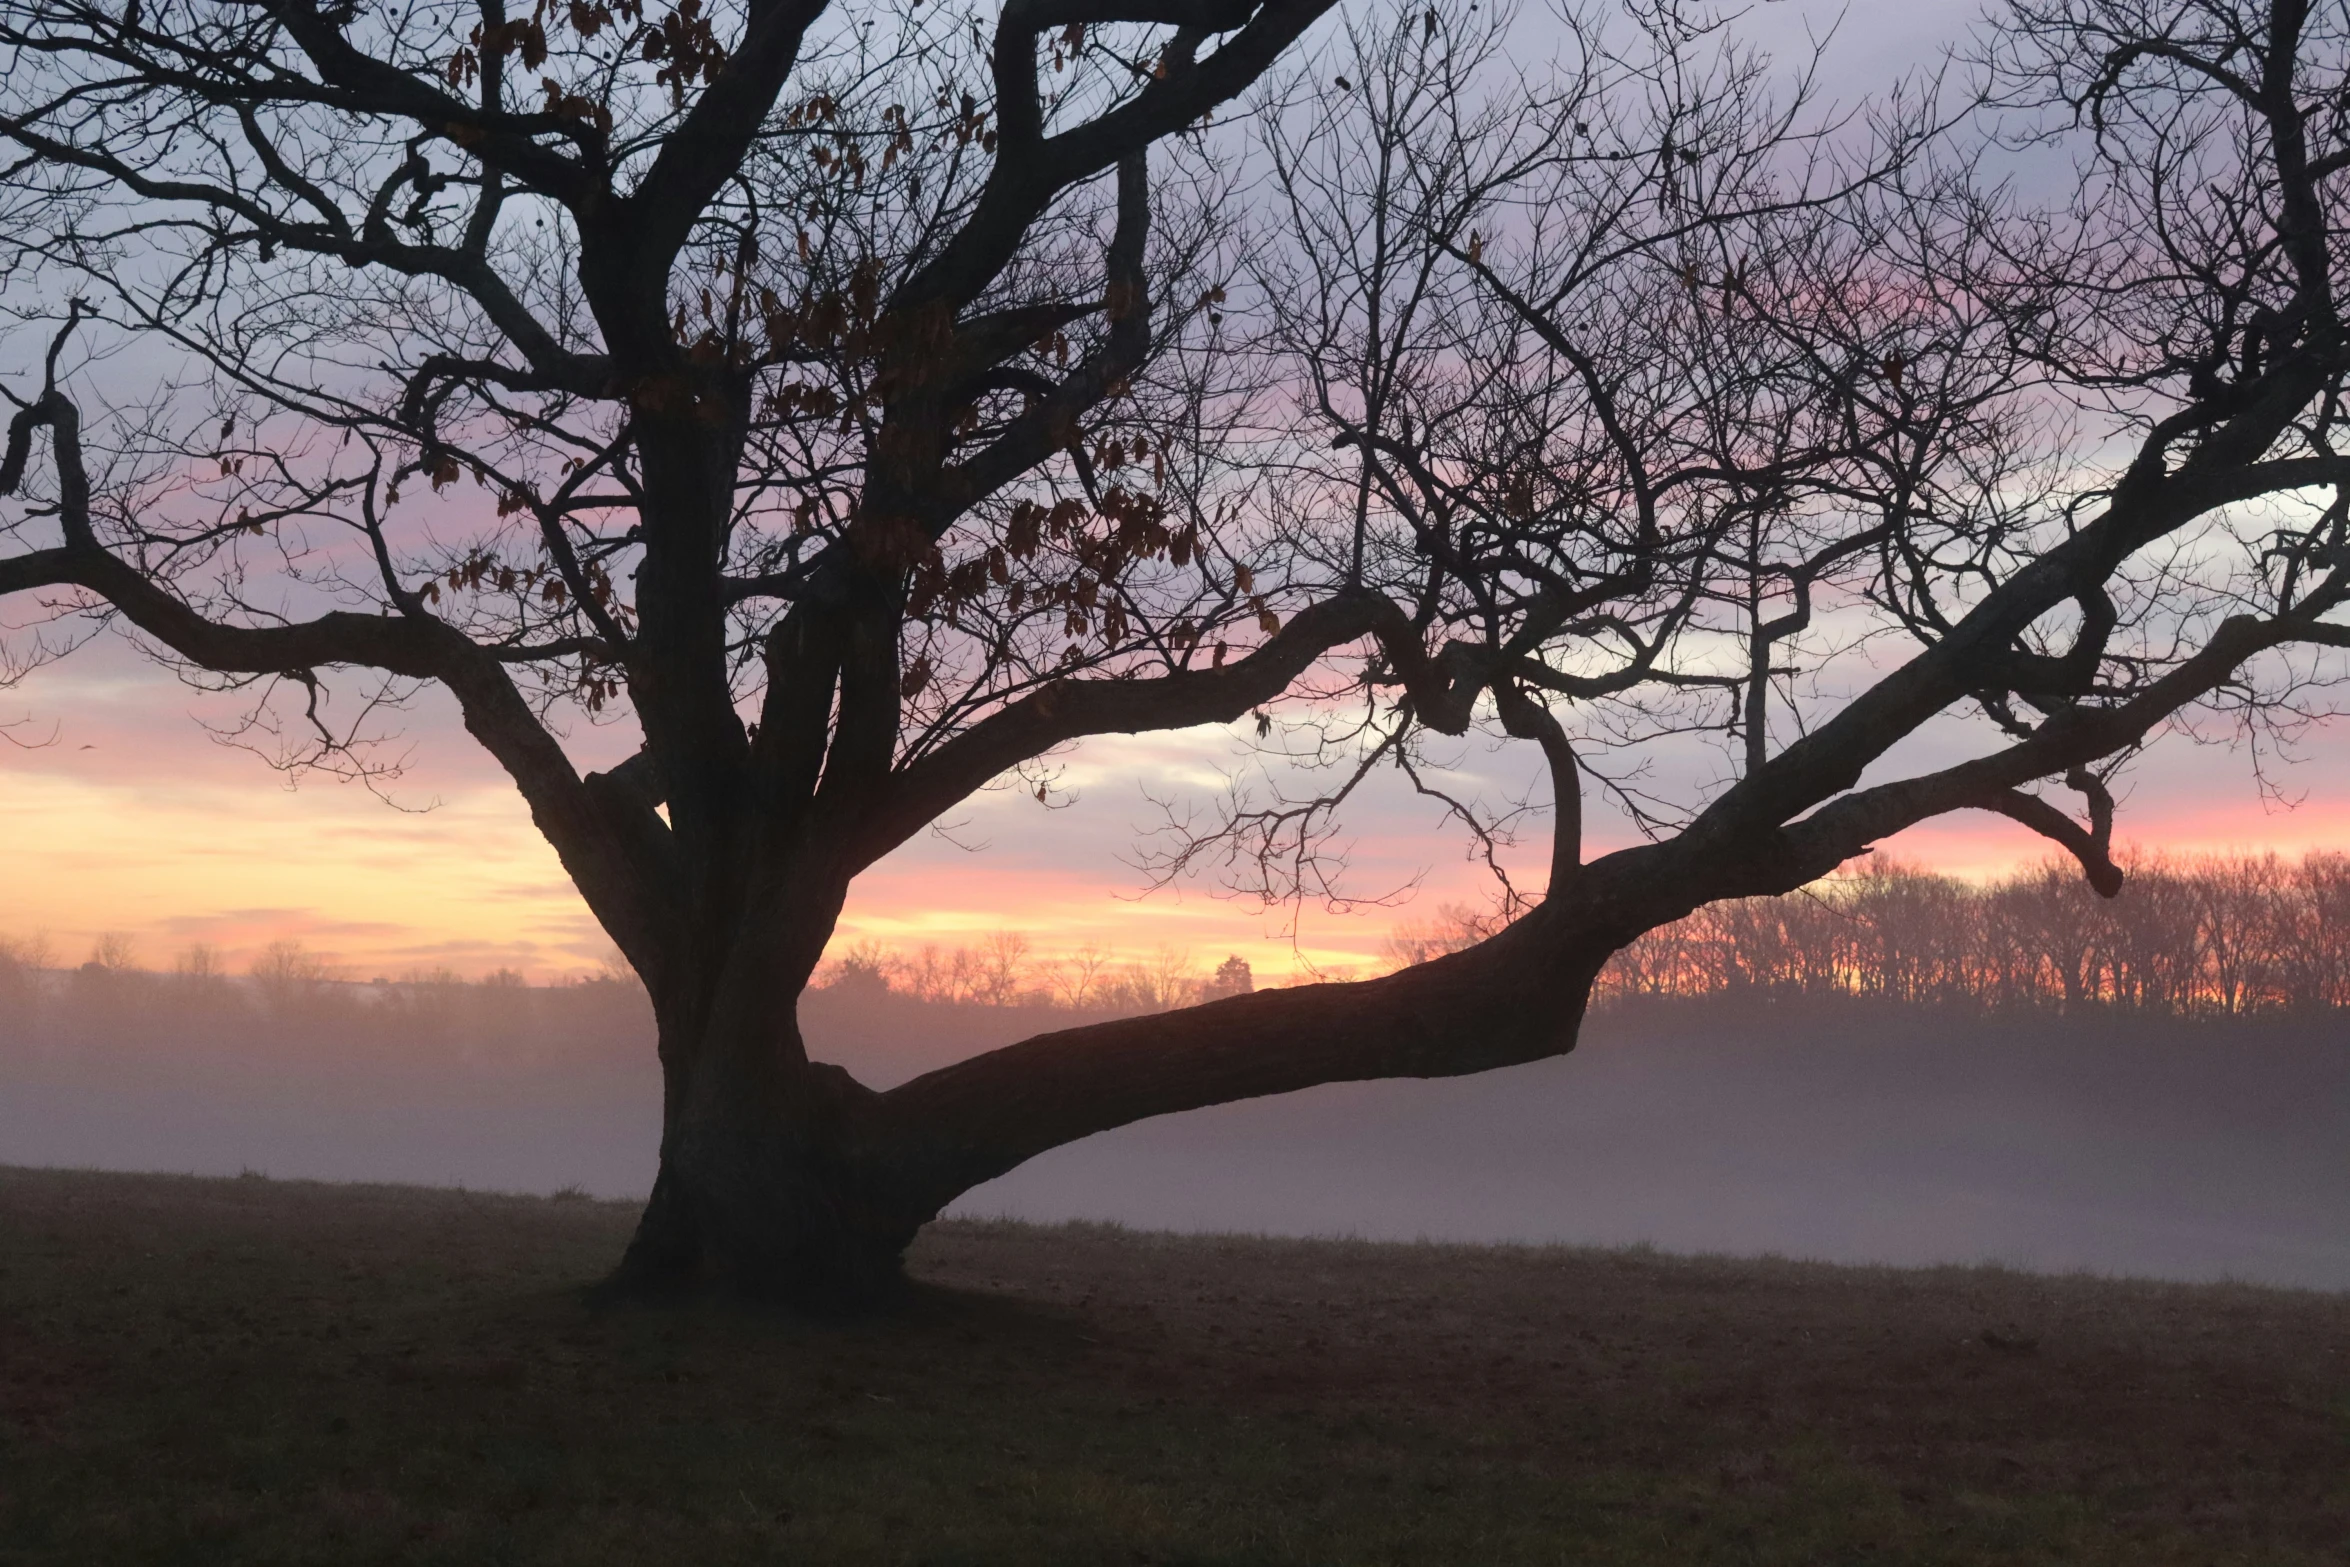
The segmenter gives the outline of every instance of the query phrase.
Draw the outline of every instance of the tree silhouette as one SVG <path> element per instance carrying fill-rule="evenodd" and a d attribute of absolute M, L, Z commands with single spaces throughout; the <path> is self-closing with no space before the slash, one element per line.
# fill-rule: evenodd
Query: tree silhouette
<path fill-rule="evenodd" d="M 1841 122 L 1670 6 L 1569 34 L 1559 74 L 1515 71 L 1503 21 L 1453 4 L 1364 24 L 1307 74 L 1272 77 L 1325 0 L 1010 0 L 991 27 L 940 7 L 808 3 L 320 6 L 309 0 L 0 0 L 9 301 L 42 335 L 0 478 L 29 502 L 9 523 L 0 592 L 123 623 L 190 676 L 255 686 L 257 730 L 292 764 L 367 770 L 380 713 L 419 682 L 448 689 L 652 997 L 667 1085 L 661 1175 L 614 1287 L 858 1298 L 886 1285 L 910 1236 L 954 1196 L 1048 1148 L 1137 1118 L 1342 1079 L 1468 1073 L 1566 1050 L 1609 955 L 1703 904 L 1799 887 L 1904 826 L 1958 808 L 1997 810 L 2058 841 L 2110 893 L 2111 768 L 2177 715 L 2216 702 L 2268 724 L 2296 713 L 2294 647 L 2343 645 L 2344 505 L 2245 506 L 2350 479 L 2333 445 L 2349 351 L 2335 307 L 2334 183 L 2350 161 L 2342 36 L 2303 6 L 2032 4 L 2012 9 L 1963 124 L 1939 100 Z M 1038 1037 L 877 1094 L 804 1054 L 793 1014 L 856 875 L 975 792 L 1088 737 L 1242 720 L 1283 697 L 1342 781 L 1296 799 L 1245 800 L 1165 849 L 1166 875 L 1220 861 L 1263 897 L 1332 896 L 1332 814 L 1373 767 L 1396 765 L 1494 853 L 1514 828 L 1426 768 L 1426 739 L 1494 727 L 1547 759 L 1556 816 L 1546 889 L 1505 888 L 1504 929 L 1375 981 L 1274 989 Z M 1969 166 L 1986 122 L 2079 149 L 2070 207 L 2033 209 Z M 1688 802 L 1663 798 L 1626 754 L 1690 734 L 1726 738 L 1731 776 Z M 84 430 L 68 357 L 129 346 L 159 390 Z M 558 736 L 566 715 L 641 728 L 630 762 L 583 774 Z M 1584 862 L 1579 800 L 1609 789 L 1654 840 Z M 1942 715 L 1967 712 L 1970 759 L 1903 774 L 1887 754 Z M 2028 787 L 2049 779 L 2083 796 L 2084 822 Z M 1214 120 L 1253 91 L 1256 130 Z"/>

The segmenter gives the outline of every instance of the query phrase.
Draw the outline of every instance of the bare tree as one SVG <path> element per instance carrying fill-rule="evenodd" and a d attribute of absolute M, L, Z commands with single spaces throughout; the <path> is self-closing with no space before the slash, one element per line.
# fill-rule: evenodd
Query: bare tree
<path fill-rule="evenodd" d="M 0 937 L 0 1004 L 4 1004 L 8 1027 L 0 1033 L 0 1040 L 19 1034 L 29 1034 L 41 1011 L 44 972 L 53 958 L 45 939 Z"/>
<path fill-rule="evenodd" d="M 2109 765 L 2199 702 L 2280 718 L 2290 679 L 2254 685 L 2255 659 L 2341 642 L 2343 507 L 2246 522 L 2241 505 L 2350 479 L 2331 444 L 2346 347 L 2330 292 L 2344 40 L 2294 7 L 2029 6 L 2010 18 L 1991 106 L 2083 148 L 2077 210 L 2023 211 L 1922 160 L 1938 127 L 1904 110 L 1841 126 L 1670 9 L 1571 37 L 1560 76 L 1509 80 L 1495 25 L 1450 5 L 1381 20 L 1261 107 L 1273 209 L 1237 231 L 1239 136 L 1207 122 L 1258 83 L 1323 10 L 1322 0 L 1011 0 L 990 31 L 945 10 L 811 4 L 320 7 L 311 0 L 171 0 L 114 14 L 74 0 L 0 0 L 10 301 L 43 327 L 0 485 L 26 494 L 0 587 L 56 606 L 51 652 L 91 617 L 117 617 L 191 675 L 256 686 L 254 738 L 293 763 L 367 769 L 381 714 L 421 681 L 449 689 L 653 998 L 666 1083 L 662 1173 L 615 1285 L 854 1297 L 884 1285 L 916 1229 L 957 1194 L 1046 1149 L 1138 1118 L 1341 1079 L 1469 1073 L 1566 1050 L 1608 955 L 1707 902 L 1799 887 L 1910 822 L 1962 807 L 1998 810 L 2061 842 L 2111 888 Z M 997 779 L 1051 796 L 1043 758 L 1084 737 L 1237 720 L 1288 694 L 1347 777 L 1400 765 L 1494 853 L 1532 814 L 1452 797 L 1419 767 L 1423 740 L 1495 725 L 1548 761 L 1555 818 L 1547 889 L 1508 887 L 1506 929 L 1378 980 L 1277 989 L 1041 1036 L 877 1094 L 804 1054 L 793 1013 L 858 873 Z M 1340 789 L 1230 814 L 1175 846 L 1176 866 L 1222 855 L 1268 897 L 1332 889 L 1317 871 Z M 1671 734 L 1728 735 L 1731 774 L 1679 805 L 1609 758 Z M 68 356 L 137 340 L 164 386 L 84 432 Z M 1971 761 L 1861 785 L 1898 741 L 1961 709 L 1987 738 Z M 1655 841 L 1583 863 L 1578 804 L 1588 782 L 1635 810 Z M 631 761 L 584 775 L 557 737 L 568 716 L 641 727 Z M 2086 825 L 2028 788 L 2052 778 L 2084 795 Z M 1858 662 L 1833 621 L 1859 615 L 1880 633 Z M 1804 671 L 1862 671 L 1840 695 Z"/>
<path fill-rule="evenodd" d="M 1096 1002 L 1101 989 L 1104 970 L 1111 961 L 1111 953 L 1097 943 L 1089 941 L 1080 945 L 1054 965 L 1052 982 L 1054 993 L 1062 1004 L 1074 1010 L 1083 1009 Z"/>
<path fill-rule="evenodd" d="M 989 934 L 981 946 L 977 997 L 989 1005 L 1002 1006 L 1015 1004 L 1024 990 L 1030 965 L 1028 939 L 1017 931 L 1001 930 Z"/>
<path fill-rule="evenodd" d="M 298 1014 L 314 1005 L 334 976 L 323 958 L 307 951 L 299 940 L 283 937 L 267 944 L 249 966 L 249 977 L 254 991 L 271 1012 L 281 1016 Z"/>

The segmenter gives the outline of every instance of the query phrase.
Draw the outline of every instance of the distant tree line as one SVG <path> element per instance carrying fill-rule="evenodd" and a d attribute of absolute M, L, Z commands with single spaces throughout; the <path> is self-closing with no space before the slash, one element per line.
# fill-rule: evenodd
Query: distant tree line
<path fill-rule="evenodd" d="M 2128 881 L 2118 898 L 2100 898 L 2070 861 L 2051 860 L 1983 884 L 1872 855 L 1796 893 L 1718 903 L 1643 936 L 1614 956 L 1593 992 L 1595 1005 L 1641 996 L 1865 996 L 1903 1003 L 2046 1009 L 2114 1008 L 2196 1017 L 2350 1009 L 2350 854 L 2178 856 L 2137 851 L 2118 856 Z M 937 1004 L 1042 1006 L 1117 1014 L 1153 1012 L 1255 988 L 1246 961 L 1235 957 L 1208 975 L 1170 948 L 1130 962 L 1090 945 L 1057 959 L 1038 959 L 1025 935 L 1000 931 L 975 947 L 924 947 L 911 955 L 864 942 L 833 962 L 822 978 L 836 992 L 894 993 Z M 1479 943 L 1503 924 L 1492 911 L 1447 902 L 1430 918 L 1400 922 L 1383 942 L 1378 967 L 1398 970 Z M 1351 979 L 1351 971 L 1309 977 Z"/>
<path fill-rule="evenodd" d="M 353 1005 L 411 1006 L 466 987 L 501 991 L 525 986 L 524 975 L 503 967 L 473 982 L 446 966 L 410 969 L 395 980 L 382 975 L 365 984 L 353 983 L 323 955 L 311 951 L 297 938 L 270 941 L 251 959 L 242 976 L 232 973 L 220 948 L 199 941 L 181 950 L 163 972 L 142 965 L 133 939 L 118 931 L 97 935 L 83 963 L 61 967 L 47 937 L 0 937 L 0 997 L 36 1003 L 52 994 L 92 1001 L 166 995 L 180 1002 L 216 1002 L 281 1012 L 339 999 Z"/>
<path fill-rule="evenodd" d="M 1863 996 L 1904 1003 L 2000 1008 L 2136 1010 L 2199 1018 L 2350 1009 L 2350 854 L 2177 856 L 2142 852 L 2121 857 L 2129 879 L 2120 897 L 2099 898 L 2070 864 L 2051 861 L 1981 884 L 1874 855 L 1796 893 L 1718 903 L 1641 937 L 1611 960 L 1593 995 L 1598 1004 L 1640 996 Z M 182 1027 L 203 1018 L 259 1014 L 424 1033 L 498 1035 L 536 1006 L 521 975 L 502 969 L 471 983 L 444 967 L 365 984 L 344 983 L 296 940 L 271 943 L 238 979 L 202 944 L 183 951 L 168 974 L 140 970 L 127 939 L 103 935 L 80 968 L 59 971 L 41 941 L 0 938 L 0 1035 L 48 1011 L 55 1021 L 159 1007 Z M 822 972 L 822 988 L 843 1001 L 888 995 L 930 1005 L 1043 1008 L 1112 1016 L 1158 1012 L 1256 989 L 1249 962 L 1233 955 L 1209 971 L 1173 947 L 1130 960 L 1091 942 L 1059 956 L 1041 956 L 1024 933 L 999 930 L 975 945 L 898 951 L 868 940 L 849 947 Z M 1475 944 L 1500 928 L 1497 916 L 1462 904 L 1443 904 L 1431 919 L 1400 923 L 1383 944 L 1383 967 L 1400 968 Z M 568 989 L 637 989 L 618 972 Z"/>
<path fill-rule="evenodd" d="M 391 1048 L 423 1059 L 451 1053 L 469 1060 L 526 1059 L 624 1035 L 632 1049 L 645 1023 L 643 994 L 631 975 L 600 974 L 537 987 L 507 967 L 470 981 L 448 967 L 428 967 L 358 983 L 342 977 L 326 959 L 292 938 L 269 943 L 238 975 L 217 948 L 200 943 L 182 950 L 165 971 L 143 967 L 129 938 L 110 932 L 97 938 L 83 963 L 63 964 L 45 939 L 0 937 L 0 1044 L 75 1052 L 245 1054 L 326 1047 Z"/>
<path fill-rule="evenodd" d="M 857 942 L 819 974 L 820 987 L 841 996 L 896 994 L 930 1004 L 1040 1007 L 1112 1015 L 1139 1015 L 1255 991 L 1256 984 L 1250 964 L 1237 954 L 1226 957 L 1213 971 L 1203 973 L 1187 951 L 1163 945 L 1142 959 L 1123 959 L 1110 949 L 1090 941 L 1059 957 L 1039 957 L 1026 934 L 1006 930 L 990 934 L 974 947 L 925 945 L 910 954 L 871 941 Z"/>
<path fill-rule="evenodd" d="M 622 991 L 642 1005 L 636 976 L 618 968 L 537 987 L 508 967 L 471 980 L 444 966 L 354 982 L 295 938 L 270 942 L 236 975 L 217 948 L 199 942 L 183 950 L 161 971 L 143 967 L 129 937 L 111 931 L 96 938 L 81 965 L 63 964 L 47 939 L 0 937 L 0 1039 L 40 1037 L 66 1043 L 144 1026 L 177 1036 L 258 1018 L 368 1035 L 491 1041 L 530 1034 L 549 1010 L 562 1014 Z M 1156 1012 L 1255 989 L 1249 962 L 1235 954 L 1206 971 L 1184 950 L 1164 946 L 1133 960 L 1092 942 L 1059 957 L 1040 956 L 1023 933 L 998 930 L 971 947 L 926 945 L 905 954 L 868 941 L 853 946 L 826 967 L 822 988 L 841 1003 L 888 995 L 930 1005 L 1040 1008 L 1111 1017 Z"/>
<path fill-rule="evenodd" d="M 2145 853 L 2123 861 L 2129 878 L 2119 897 L 2099 898 L 2072 866 L 2052 861 L 1987 884 L 1975 884 L 1875 856 L 1797 893 L 1715 904 L 1638 939 L 1611 962 L 1599 983 L 1597 1000 L 1643 995 L 1858 995 L 1900 1002 L 2039 1009 L 2107 1008 L 2199 1017 L 2325 1011 L 2350 1007 L 2350 856 L 2325 851 L 2290 860 L 2272 854 L 2188 857 Z"/>
<path fill-rule="evenodd" d="M 2043 1009 L 2108 1008 L 2200 1017 L 2324 1011 L 2350 1007 L 2350 855 L 2316 851 L 2294 861 L 2274 854 L 2181 856 L 2136 851 L 2117 857 L 2128 878 L 2118 898 L 2098 897 L 2069 862 L 2051 860 L 1988 883 L 1974 883 L 1874 854 L 1795 893 L 1722 902 L 1640 937 L 1611 960 L 1594 991 L 1595 1004 L 1641 996 L 1864 996 L 1905 1003 Z M 1385 961 L 1398 968 L 1474 945 L 1500 928 L 1491 912 L 1445 903 L 1432 919 L 1401 923 L 1385 944 Z"/>

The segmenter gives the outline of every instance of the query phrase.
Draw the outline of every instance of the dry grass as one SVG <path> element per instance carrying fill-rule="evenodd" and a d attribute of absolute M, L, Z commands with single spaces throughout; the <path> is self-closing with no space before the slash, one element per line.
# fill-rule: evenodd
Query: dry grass
<path fill-rule="evenodd" d="M 633 1215 L 616 1205 L 434 1191 L 0 1170 L 0 1562 L 901 1563 L 2336 1563 L 2350 1537 L 2350 1297 L 1945 1269 L 1907 1272 L 1605 1252 L 1183 1238 L 1093 1228 L 939 1225 L 916 1248 L 914 1301 L 886 1320 L 826 1326 L 713 1309 L 589 1313 L 576 1289 L 612 1259 Z"/>

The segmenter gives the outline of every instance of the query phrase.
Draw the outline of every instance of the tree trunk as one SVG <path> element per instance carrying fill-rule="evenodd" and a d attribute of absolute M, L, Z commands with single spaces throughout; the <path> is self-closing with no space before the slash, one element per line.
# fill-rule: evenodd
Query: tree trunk
<path fill-rule="evenodd" d="M 898 1287 L 902 1254 L 920 1228 L 960 1194 L 1056 1146 L 1150 1117 L 1349 1080 L 1466 1075 L 1561 1054 L 1573 1047 L 1593 980 L 1608 957 L 1636 934 L 1688 910 L 1633 858 L 1611 875 L 1585 876 L 1572 899 L 1552 900 L 1478 946 L 1370 981 L 1268 990 L 1164 1013 L 1083 1025 L 1003 1047 L 876 1094 L 835 1066 L 808 1062 L 774 970 L 738 975 L 740 989 L 687 1017 L 662 1011 L 665 1124 L 659 1179 L 610 1292 L 643 1295 L 712 1289 L 793 1306 L 863 1310 Z"/>
<path fill-rule="evenodd" d="M 875 1096 L 838 1067 L 804 1060 L 794 1030 L 780 1042 L 772 1026 L 705 1031 L 687 1045 L 664 1039 L 665 1115 L 658 1176 L 635 1235 L 605 1294 L 642 1298 L 710 1292 L 822 1311 L 859 1310 L 882 1302 L 898 1287 L 902 1252 L 928 1217 L 900 1195 L 876 1133 Z"/>
<path fill-rule="evenodd" d="M 638 1230 L 606 1293 L 634 1297 L 711 1290 L 815 1310 L 865 1310 L 900 1287 L 902 1255 L 917 1231 L 958 1195 L 1053 1147 L 1149 1117 L 1346 1080 L 1467 1075 L 1571 1050 L 1591 985 L 1606 957 L 1654 918 L 1630 918 L 1605 895 L 1583 904 L 1579 920 L 1558 904 L 1539 909 L 1477 947 L 1367 982 L 1274 989 L 1154 1015 L 1114 1020 L 1038 1036 L 875 1094 L 836 1066 L 806 1061 L 788 1000 L 775 999 L 771 970 L 688 1015 L 661 1009 L 666 1116 L 659 1174 Z"/>

